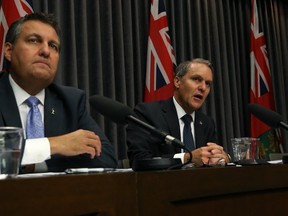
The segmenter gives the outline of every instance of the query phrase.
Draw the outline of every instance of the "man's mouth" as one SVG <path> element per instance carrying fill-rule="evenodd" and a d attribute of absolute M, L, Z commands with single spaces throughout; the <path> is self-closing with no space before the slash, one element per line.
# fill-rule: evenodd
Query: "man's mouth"
<path fill-rule="evenodd" d="M 36 61 L 35 64 L 45 65 L 50 68 L 50 66 L 48 62 L 46 61 Z"/>
<path fill-rule="evenodd" d="M 203 99 L 203 95 L 199 94 L 195 94 L 197 95 L 194 95 L 194 97 L 200 100 L 201 100 Z"/>

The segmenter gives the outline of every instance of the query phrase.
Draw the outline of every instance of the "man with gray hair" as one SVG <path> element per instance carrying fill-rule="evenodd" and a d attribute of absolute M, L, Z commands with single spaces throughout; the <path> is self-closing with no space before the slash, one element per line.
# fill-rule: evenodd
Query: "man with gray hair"
<path fill-rule="evenodd" d="M 137 116 L 144 121 L 182 141 L 186 147 L 192 154 L 192 163 L 198 166 L 204 165 L 214 165 L 221 161 L 230 162 L 230 157 L 223 149 L 223 147 L 217 144 L 217 139 L 214 120 L 198 110 L 203 104 L 210 92 L 213 80 L 213 68 L 209 60 L 198 58 L 190 61 L 183 62 L 176 68 L 174 80 L 174 96 L 167 100 L 163 100 L 151 102 L 141 103 L 136 106 L 134 110 Z M 189 153 L 171 145 L 163 145 L 163 140 L 158 137 L 154 136 L 147 131 L 132 124 L 127 127 L 127 134 L 128 156 L 131 164 L 138 160 L 146 159 L 156 157 L 180 158 L 185 164 L 189 159 Z"/>

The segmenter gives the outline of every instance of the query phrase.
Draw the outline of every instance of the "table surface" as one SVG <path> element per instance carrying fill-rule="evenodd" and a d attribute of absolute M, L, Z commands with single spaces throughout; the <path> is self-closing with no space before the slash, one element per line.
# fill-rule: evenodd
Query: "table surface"
<path fill-rule="evenodd" d="M 138 172 L 123 172 L 91 174 L 56 175 L 44 177 L 31 177 L 0 180 L 1 195 L 0 200 L 1 215 L 25 215 L 35 211 L 41 215 L 97 215 L 134 215 L 178 215 L 182 213 L 192 213 L 203 215 L 212 215 L 224 214 L 243 215 L 243 208 L 245 215 L 257 215 L 266 214 L 279 215 L 288 214 L 287 204 L 288 200 L 288 165 L 259 165 L 257 166 L 229 167 L 217 167 L 195 168 L 187 170 L 169 170 Z"/>

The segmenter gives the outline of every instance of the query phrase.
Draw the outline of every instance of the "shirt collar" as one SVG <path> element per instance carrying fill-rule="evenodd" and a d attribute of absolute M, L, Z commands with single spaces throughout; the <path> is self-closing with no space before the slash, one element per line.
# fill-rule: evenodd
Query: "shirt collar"
<path fill-rule="evenodd" d="M 175 106 L 178 118 L 179 119 L 180 119 L 185 115 L 187 114 L 184 110 L 179 104 L 176 100 L 174 96 L 173 98 L 173 101 Z M 192 113 L 191 114 L 193 121 L 195 120 L 195 111 Z"/>
<path fill-rule="evenodd" d="M 26 99 L 30 97 L 31 95 L 29 94 L 16 83 L 13 79 L 11 75 L 12 74 L 9 74 L 9 78 L 10 84 L 12 88 L 16 99 L 17 105 L 18 106 L 24 103 Z M 45 91 L 43 88 L 37 95 L 35 95 L 40 101 L 42 105 L 44 105 Z"/>

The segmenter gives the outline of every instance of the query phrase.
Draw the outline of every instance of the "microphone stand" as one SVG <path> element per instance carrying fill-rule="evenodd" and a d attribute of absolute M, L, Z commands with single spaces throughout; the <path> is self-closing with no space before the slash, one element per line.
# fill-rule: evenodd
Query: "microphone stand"
<path fill-rule="evenodd" d="M 189 153 L 189 157 L 188 161 L 183 164 L 182 165 L 181 159 L 177 158 L 172 158 L 150 159 L 146 159 L 138 160 L 133 163 L 133 170 L 137 171 L 146 170 L 171 169 L 176 169 L 181 168 L 186 165 L 192 162 L 192 154 L 181 141 L 166 133 L 141 120 L 137 118 L 132 115 L 128 115 L 126 120 L 133 122 L 149 131 L 153 134 L 159 137 L 168 144 L 171 144 L 176 147 L 183 149 Z"/>
<path fill-rule="evenodd" d="M 288 130 L 288 124 L 284 123 L 286 122 L 280 121 L 279 123 L 280 127 L 286 130 Z"/>

